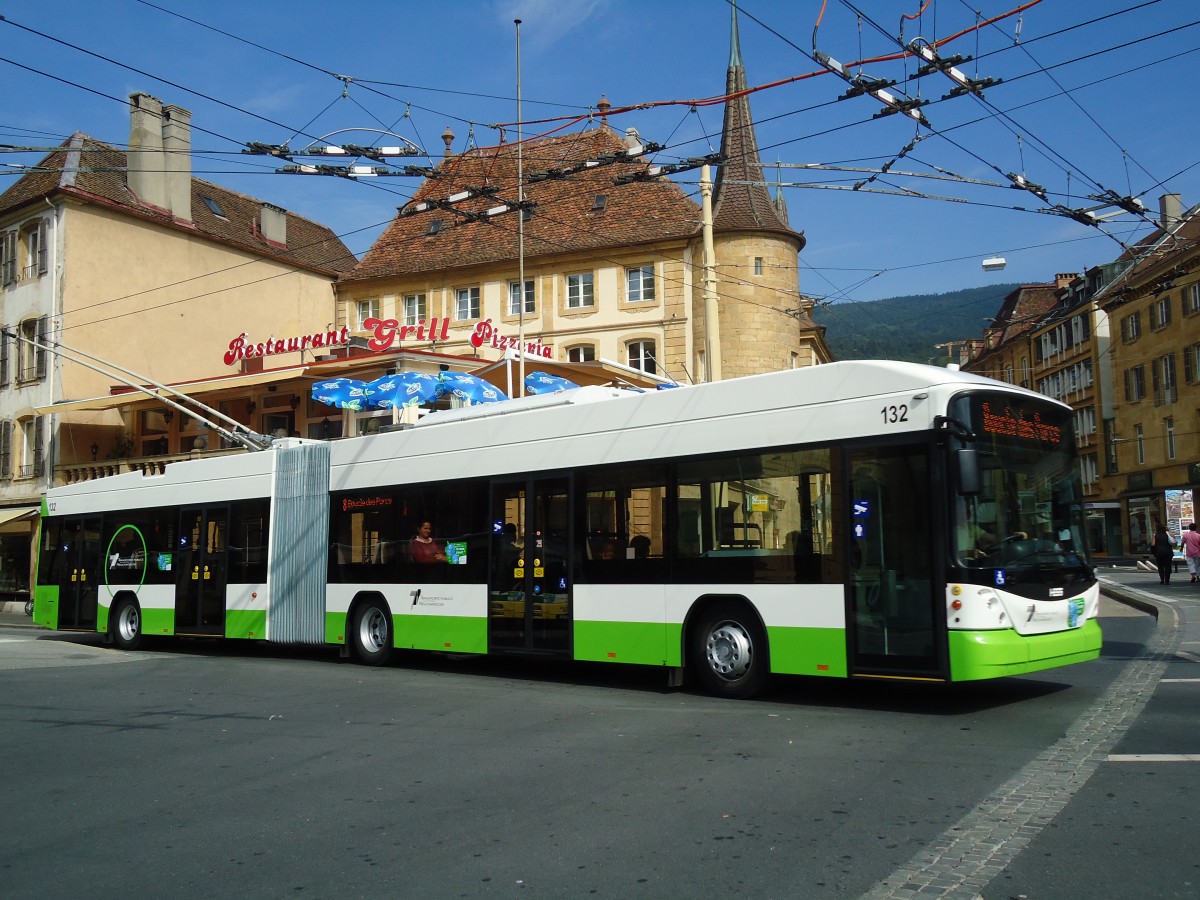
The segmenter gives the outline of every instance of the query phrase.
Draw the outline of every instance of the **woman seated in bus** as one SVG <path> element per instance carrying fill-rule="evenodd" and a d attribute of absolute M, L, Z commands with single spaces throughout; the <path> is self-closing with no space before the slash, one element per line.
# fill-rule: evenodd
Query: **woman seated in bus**
<path fill-rule="evenodd" d="M 432 538 L 433 527 L 431 521 L 423 521 L 419 527 L 417 534 L 410 540 L 410 555 L 413 563 L 443 563 L 448 560 L 441 544 Z"/>

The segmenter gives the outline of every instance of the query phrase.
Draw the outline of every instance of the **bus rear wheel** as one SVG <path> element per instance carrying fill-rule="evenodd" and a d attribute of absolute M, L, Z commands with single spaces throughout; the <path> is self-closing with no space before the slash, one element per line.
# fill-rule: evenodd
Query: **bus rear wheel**
<path fill-rule="evenodd" d="M 760 692 L 766 685 L 769 667 L 766 636 L 753 613 L 745 604 L 728 601 L 713 605 L 703 613 L 692 632 L 691 663 L 704 689 L 712 695 L 733 699 L 748 698 Z"/>
<path fill-rule="evenodd" d="M 143 635 L 142 631 L 140 610 L 135 600 L 124 598 L 118 602 L 113 619 L 112 629 L 114 643 L 119 649 L 131 651 L 137 649 L 141 644 Z"/>
<path fill-rule="evenodd" d="M 354 654 L 361 663 L 373 666 L 385 665 L 390 656 L 393 642 L 392 633 L 392 621 L 390 611 L 382 601 L 368 600 L 357 607 L 352 618 L 349 637 Z"/>

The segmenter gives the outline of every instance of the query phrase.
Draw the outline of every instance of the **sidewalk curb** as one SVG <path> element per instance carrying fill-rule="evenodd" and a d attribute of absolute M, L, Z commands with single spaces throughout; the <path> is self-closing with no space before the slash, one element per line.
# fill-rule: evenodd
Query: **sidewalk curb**
<path fill-rule="evenodd" d="M 1100 593 L 1110 599 L 1151 615 L 1157 620 L 1159 616 L 1160 608 L 1159 601 L 1151 599 L 1149 595 L 1139 590 L 1100 580 Z"/>

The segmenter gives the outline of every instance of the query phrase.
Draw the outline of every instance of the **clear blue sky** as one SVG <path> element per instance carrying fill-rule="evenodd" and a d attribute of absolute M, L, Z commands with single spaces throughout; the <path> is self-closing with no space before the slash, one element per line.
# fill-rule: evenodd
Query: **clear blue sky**
<path fill-rule="evenodd" d="M 438 158 L 448 126 L 460 151 L 471 127 L 480 146 L 499 140 L 493 125 L 516 119 L 516 17 L 521 18 L 523 119 L 587 114 L 603 93 L 617 107 L 661 101 L 702 99 L 722 95 L 729 56 L 730 6 L 725 0 L 510 0 L 374 4 L 338 7 L 325 2 L 130 0 L 0 6 L 1 144 L 51 146 L 77 130 L 122 146 L 128 140 L 127 94 L 140 89 L 193 111 L 194 174 L 304 214 L 335 229 L 360 256 L 418 184 L 409 178 L 362 180 L 274 175 L 280 161 L 238 154 L 240 143 L 253 140 L 301 147 L 340 129 L 382 127 L 404 136 Z M 940 200 L 824 188 L 785 188 L 792 225 L 808 235 L 799 278 L 804 293 L 833 300 L 860 300 L 1013 281 L 1038 282 L 1110 260 L 1122 251 L 1117 241 L 1068 218 L 1011 208 L 1044 209 L 1049 205 L 1027 191 L 964 181 L 1001 182 L 1012 172 L 1044 187 L 1050 204 L 1083 209 L 1101 189 L 1141 198 L 1154 217 L 1162 192 L 1181 193 L 1185 207 L 1200 201 L 1200 144 L 1191 77 L 1200 61 L 1200 7 L 1192 0 L 1046 0 L 941 47 L 940 53 L 977 57 L 958 66 L 969 77 L 1000 79 L 983 96 L 940 100 L 954 84 L 938 72 L 914 82 L 912 61 L 864 65 L 866 76 L 899 80 L 891 92 L 933 100 L 923 111 L 933 131 L 899 115 L 872 118 L 883 106 L 870 96 L 840 100 L 850 85 L 828 74 L 758 91 L 750 97 L 764 162 L 880 169 L 919 134 L 924 139 L 864 188 L 936 195 Z M 921 17 L 919 1 L 865 0 L 849 3 L 814 0 L 741 0 L 740 43 L 750 85 L 764 85 L 812 72 L 815 48 L 844 63 L 894 54 L 903 21 L 904 40 L 940 41 L 975 24 L 1018 7 L 1017 3 L 930 0 Z M 722 107 L 684 103 L 613 116 L 612 124 L 666 145 L 658 163 L 706 153 L 718 146 Z M 848 187 L 872 173 L 767 167 L 767 180 Z M 1105 223 L 1104 231 L 1127 244 L 1146 234 L 1151 226 L 1124 211 Z M 0 189 L 7 186 L 37 155 L 0 151 Z M 396 143 L 371 132 L 342 133 L 326 142 Z M 1004 272 L 983 272 L 980 261 L 996 255 L 1008 259 Z M 526 136 L 556 126 L 527 124 Z M 695 175 L 682 175 L 685 189 L 695 191 Z"/>

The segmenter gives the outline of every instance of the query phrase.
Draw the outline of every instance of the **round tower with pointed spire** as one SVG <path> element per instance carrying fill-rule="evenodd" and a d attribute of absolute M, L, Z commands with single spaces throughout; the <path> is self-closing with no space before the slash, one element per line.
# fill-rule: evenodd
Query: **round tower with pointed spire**
<path fill-rule="evenodd" d="M 720 152 L 722 158 L 715 180 L 712 203 L 713 235 L 716 269 L 722 378 L 726 378 L 828 362 L 832 358 L 824 339 L 824 329 L 811 321 L 799 290 L 798 255 L 807 242 L 803 234 L 791 227 L 781 190 L 774 200 L 764 180 L 747 91 L 748 85 L 741 54 L 736 3 L 732 4 L 730 54 L 726 82 L 726 98 Z M 697 288 L 694 294 L 693 347 L 704 347 L 704 307 Z"/>

